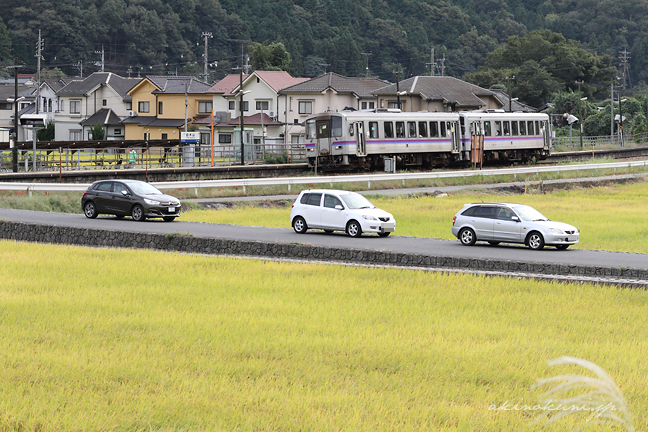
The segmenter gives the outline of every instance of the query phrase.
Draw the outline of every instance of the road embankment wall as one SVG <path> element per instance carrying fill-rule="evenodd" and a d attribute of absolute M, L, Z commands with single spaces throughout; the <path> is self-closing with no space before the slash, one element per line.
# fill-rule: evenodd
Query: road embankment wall
<path fill-rule="evenodd" d="M 333 262 L 382 266 L 396 266 L 454 271 L 477 271 L 497 273 L 514 276 L 519 274 L 521 277 L 549 275 L 565 276 L 577 281 L 589 278 L 599 279 L 604 283 L 614 283 L 614 279 L 623 280 L 619 285 L 645 287 L 648 280 L 648 270 L 538 263 L 503 260 L 480 259 L 438 256 L 427 254 L 412 254 L 354 249 L 322 247 L 299 244 L 290 244 L 211 238 L 202 238 L 179 234 L 156 234 L 56 226 L 4 221 L 0 221 L 0 239 L 20 241 L 98 247 L 147 249 L 188 253 L 259 257 Z"/>

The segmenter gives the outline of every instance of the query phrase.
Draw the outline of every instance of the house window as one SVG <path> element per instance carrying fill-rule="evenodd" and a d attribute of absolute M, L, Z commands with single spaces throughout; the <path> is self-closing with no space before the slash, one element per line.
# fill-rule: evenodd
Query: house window
<path fill-rule="evenodd" d="M 312 114 L 312 101 L 299 101 L 299 114 Z"/>
<path fill-rule="evenodd" d="M 361 109 L 365 110 L 366 109 L 374 109 L 375 107 L 375 102 L 366 102 L 366 101 L 361 103 Z"/>
<path fill-rule="evenodd" d="M 269 109 L 269 102 L 267 101 L 257 101 L 256 104 L 256 110 L 259 111 L 263 110 L 264 111 L 268 111 Z"/>
<path fill-rule="evenodd" d="M 229 110 L 235 110 L 236 108 L 236 102 L 234 101 L 229 101 Z"/>
<path fill-rule="evenodd" d="M 114 135 L 117 136 L 121 136 L 122 134 L 122 130 L 119 128 L 115 128 L 114 131 Z"/>
<path fill-rule="evenodd" d="M 249 111 L 249 103 L 248 101 L 244 101 L 243 104 L 243 111 Z"/>
<path fill-rule="evenodd" d="M 70 130 L 69 133 L 69 140 L 72 141 L 76 141 L 81 140 L 82 136 L 82 131 L 80 130 Z"/>
<path fill-rule="evenodd" d="M 232 135 L 230 134 L 219 134 L 219 141 L 218 139 L 219 144 L 231 144 L 232 142 Z"/>
<path fill-rule="evenodd" d="M 127 102 L 126 105 L 126 109 L 128 110 L 132 110 L 132 102 Z"/>
<path fill-rule="evenodd" d="M 212 111 L 212 103 L 214 102 L 208 101 L 210 102 L 203 101 L 199 101 L 199 107 L 198 112 L 202 114 L 209 113 L 213 112 Z"/>
<path fill-rule="evenodd" d="M 108 100 L 104 99 L 102 101 L 102 106 L 105 106 L 103 107 L 107 106 L 107 101 Z"/>
<path fill-rule="evenodd" d="M 400 107 L 398 101 L 389 101 L 388 104 L 388 109 L 401 109 L 401 105 Z M 402 106 L 402 101 L 401 104 Z"/>
<path fill-rule="evenodd" d="M 70 113 L 73 114 L 80 114 L 80 110 L 81 102 L 80 100 L 70 100 Z M 81 137 L 77 138 L 80 139 L 80 138 Z"/>
<path fill-rule="evenodd" d="M 64 100 L 60 100 L 59 103 L 59 109 L 62 113 L 64 110 Z"/>
<path fill-rule="evenodd" d="M 161 135 L 161 139 L 165 140 L 168 139 L 168 134 L 166 133 L 162 133 Z"/>
<path fill-rule="evenodd" d="M 12 103 L 0 103 L 0 110 L 11 110 L 12 108 Z"/>
<path fill-rule="evenodd" d="M 158 103 L 158 115 L 164 114 L 163 113 L 163 103 L 164 102 L 160 101 Z"/>
<path fill-rule="evenodd" d="M 149 111 L 149 102 L 147 101 L 143 101 L 145 102 L 139 102 L 138 105 L 138 110 L 139 112 L 148 113 Z"/>

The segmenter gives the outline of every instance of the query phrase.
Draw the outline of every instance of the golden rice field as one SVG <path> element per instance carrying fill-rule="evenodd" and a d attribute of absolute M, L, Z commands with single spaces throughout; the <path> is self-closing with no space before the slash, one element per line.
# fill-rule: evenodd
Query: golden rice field
<path fill-rule="evenodd" d="M 594 424 L 584 412 L 546 428 L 527 426 L 541 411 L 493 408 L 536 403 L 542 391 L 530 388 L 537 378 L 582 370 L 548 369 L 546 360 L 565 355 L 587 358 L 605 369 L 626 396 L 638 430 L 648 430 L 648 327 L 645 322 L 648 299 L 645 291 L 462 275 L 446 275 L 417 271 L 274 262 L 159 252 L 46 245 L 0 241 L 0 431 L 13 431 L 568 431 L 575 427 Z M 416 209 L 443 207 L 442 200 L 421 199 Z M 568 200 L 550 210 L 565 210 Z M 600 427 L 591 430 L 608 431 L 621 429 Z"/>
<path fill-rule="evenodd" d="M 648 253 L 648 228 L 646 206 L 648 199 L 648 181 L 634 184 L 604 187 L 584 188 L 552 192 L 547 194 L 505 195 L 488 192 L 459 193 L 437 198 L 429 196 L 416 198 L 402 197 L 368 196 L 375 205 L 392 213 L 397 221 L 396 235 L 451 239 L 452 218 L 464 204 L 472 202 L 499 202 L 503 201 L 524 203 L 535 207 L 550 219 L 562 221 L 576 226 L 581 232 L 580 243 L 574 248 Z M 233 209 L 213 210 L 194 210 L 183 213 L 181 220 L 191 221 L 290 228 L 290 207 L 261 208 L 250 206 L 241 206 Z"/>

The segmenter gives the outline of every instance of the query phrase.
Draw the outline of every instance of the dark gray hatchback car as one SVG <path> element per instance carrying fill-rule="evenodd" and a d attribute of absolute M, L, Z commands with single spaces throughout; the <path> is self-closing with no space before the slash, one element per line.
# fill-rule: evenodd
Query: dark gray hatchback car
<path fill-rule="evenodd" d="M 180 216 L 181 205 L 179 200 L 171 196 L 164 194 L 156 188 L 148 183 L 136 180 L 103 180 L 93 183 L 83 194 L 81 205 L 85 216 L 89 218 L 95 218 L 100 214 L 110 214 L 115 215 L 119 218 L 129 215 L 136 221 L 142 221 L 148 218 L 161 218 L 165 221 L 170 222 Z"/>

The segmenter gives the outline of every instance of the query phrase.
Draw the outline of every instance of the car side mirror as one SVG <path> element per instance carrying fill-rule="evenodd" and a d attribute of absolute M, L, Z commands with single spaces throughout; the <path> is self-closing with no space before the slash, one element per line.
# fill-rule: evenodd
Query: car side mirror
<path fill-rule="evenodd" d="M 124 190 L 121 191 L 121 192 L 123 196 L 128 196 L 130 195 L 128 191 Z"/>
<path fill-rule="evenodd" d="M 339 204 L 335 206 L 335 209 L 339 210 L 343 210 L 343 206 Z"/>
<path fill-rule="evenodd" d="M 518 222 L 520 222 L 520 221 L 519 217 L 515 216 L 513 216 L 512 215 L 511 220 Z"/>

